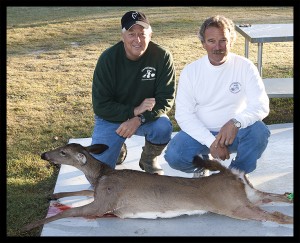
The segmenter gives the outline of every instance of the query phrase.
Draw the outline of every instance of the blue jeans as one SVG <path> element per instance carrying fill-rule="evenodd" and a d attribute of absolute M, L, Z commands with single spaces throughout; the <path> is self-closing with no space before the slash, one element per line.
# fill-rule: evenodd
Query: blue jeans
<path fill-rule="evenodd" d="M 95 158 L 108 165 L 114 169 L 122 146 L 126 139 L 116 133 L 117 128 L 119 127 L 121 123 L 115 123 L 109 122 L 95 115 L 95 121 L 94 130 L 92 136 L 92 144 L 105 144 L 109 146 L 109 148 L 101 154 L 92 154 Z M 149 122 L 141 126 L 136 130 L 135 135 L 144 136 L 146 140 L 153 144 L 161 145 L 162 144 L 166 144 L 170 141 L 173 128 L 172 124 L 168 117 L 165 115 L 152 122 Z"/>
<path fill-rule="evenodd" d="M 231 162 L 228 168 L 234 168 L 243 171 L 247 174 L 255 170 L 256 168 L 257 161 L 261 156 L 267 146 L 270 132 L 267 126 L 262 121 L 257 121 L 252 125 L 238 131 L 237 135 L 233 143 L 228 148 L 230 153 L 236 153 L 236 157 Z M 165 159 L 172 168 L 188 173 L 192 173 L 197 170 L 192 163 L 195 155 L 202 155 L 206 158 L 210 152 L 209 148 L 207 146 L 203 145 L 183 131 L 180 131 L 172 138 L 167 147 L 164 157 Z M 212 132 L 213 136 L 219 133 L 217 132 Z"/>

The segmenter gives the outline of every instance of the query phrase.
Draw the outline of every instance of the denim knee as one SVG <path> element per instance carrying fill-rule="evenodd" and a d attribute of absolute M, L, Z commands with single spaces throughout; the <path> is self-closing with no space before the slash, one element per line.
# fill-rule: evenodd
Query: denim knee
<path fill-rule="evenodd" d="M 237 155 L 232 161 L 229 167 L 238 169 L 246 173 L 250 173 L 256 169 L 257 161 L 265 150 L 267 146 L 269 137 L 271 133 L 267 126 L 263 122 L 259 121 L 252 125 L 242 130 L 238 134 L 238 140 L 239 142 L 237 146 Z"/>
<path fill-rule="evenodd" d="M 268 138 L 269 138 L 271 133 L 270 132 L 269 128 L 261 121 L 256 121 L 251 127 L 250 125 L 250 130 L 249 135 L 252 139 L 252 142 L 257 144 L 257 146 L 261 146 L 264 148 L 267 146 L 268 142 Z"/>
<path fill-rule="evenodd" d="M 168 118 L 164 117 L 162 117 L 157 120 L 151 123 L 143 125 L 146 127 L 144 128 L 143 128 L 146 135 L 145 136 L 147 140 L 148 141 L 154 144 L 166 144 L 171 140 L 171 136 L 173 131 L 173 127 L 171 122 Z"/>
<path fill-rule="evenodd" d="M 164 157 L 166 161 L 169 165 L 172 168 L 186 173 L 190 173 L 194 172 L 195 168 L 193 164 L 192 163 L 192 159 L 190 162 L 189 159 L 185 158 L 184 154 L 183 154 L 181 149 L 176 146 L 173 140 L 171 140 L 166 149 Z"/>
<path fill-rule="evenodd" d="M 180 156 L 179 155 L 177 151 L 171 146 L 170 146 L 171 144 L 169 143 L 165 152 L 164 158 L 171 168 L 176 169 L 178 169 L 179 166 L 177 165 L 181 164 L 176 161 L 178 161 Z"/>
<path fill-rule="evenodd" d="M 261 129 L 261 133 L 265 135 L 264 137 L 268 139 L 270 137 L 271 133 L 269 129 L 266 125 L 265 123 L 261 122 L 260 121 L 261 126 L 260 124 Z"/>

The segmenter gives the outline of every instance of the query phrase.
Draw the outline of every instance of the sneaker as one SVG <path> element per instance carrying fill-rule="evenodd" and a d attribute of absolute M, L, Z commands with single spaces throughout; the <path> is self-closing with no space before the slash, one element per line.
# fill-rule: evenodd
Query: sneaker
<path fill-rule="evenodd" d="M 254 188 L 252 183 L 250 182 L 249 178 L 249 174 L 244 174 L 245 179 L 249 186 L 253 188 Z"/>
<path fill-rule="evenodd" d="M 197 178 L 206 177 L 210 175 L 210 171 L 208 169 L 204 169 L 204 168 L 198 171 L 194 172 L 193 178 Z"/>

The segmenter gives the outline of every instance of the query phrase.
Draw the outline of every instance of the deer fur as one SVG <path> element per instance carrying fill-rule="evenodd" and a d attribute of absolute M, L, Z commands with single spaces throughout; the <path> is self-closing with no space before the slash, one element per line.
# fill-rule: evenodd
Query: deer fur
<path fill-rule="evenodd" d="M 193 163 L 198 167 L 220 172 L 201 178 L 188 178 L 156 175 L 140 171 L 126 169 L 122 170 L 116 170 L 96 159 L 89 153 L 103 153 L 109 146 L 101 144 L 84 147 L 82 145 L 73 143 L 42 154 L 41 158 L 55 164 L 71 165 L 82 171 L 95 190 L 88 190 L 56 193 L 52 195 L 52 199 L 57 199 L 68 196 L 93 196 L 95 200 L 86 205 L 68 209 L 57 214 L 27 225 L 22 230 L 27 231 L 55 220 L 68 217 L 100 217 L 109 213 L 121 218 L 145 218 L 154 219 L 159 217 L 168 218 L 184 215 L 201 214 L 205 212 L 211 212 L 241 220 L 273 221 L 282 224 L 293 224 L 293 217 L 277 212 L 268 212 L 261 209 L 259 205 L 272 202 L 278 202 L 293 203 L 287 198 L 287 194 L 280 194 L 263 192 L 254 188 L 244 174 L 238 171 L 228 169 L 216 160 L 203 160 L 200 156 L 195 156 Z"/>

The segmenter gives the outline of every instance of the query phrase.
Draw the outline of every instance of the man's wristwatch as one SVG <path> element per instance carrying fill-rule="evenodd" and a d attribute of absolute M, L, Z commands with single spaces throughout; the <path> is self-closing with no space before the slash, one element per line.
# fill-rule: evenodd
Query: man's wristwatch
<path fill-rule="evenodd" d="M 140 120 L 142 126 L 146 121 L 145 117 L 141 114 L 137 116 L 141 119 Z"/>
<path fill-rule="evenodd" d="M 232 118 L 231 121 L 233 122 L 234 126 L 238 128 L 239 130 L 241 127 L 241 123 L 234 118 Z"/>

